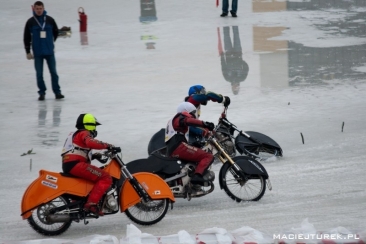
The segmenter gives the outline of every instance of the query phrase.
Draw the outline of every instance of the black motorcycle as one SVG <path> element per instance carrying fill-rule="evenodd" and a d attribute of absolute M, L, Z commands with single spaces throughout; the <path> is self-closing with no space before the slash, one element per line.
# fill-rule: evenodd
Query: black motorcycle
<path fill-rule="evenodd" d="M 227 153 L 233 158 L 237 153 L 259 160 L 265 159 L 271 156 L 283 157 L 283 153 L 282 149 L 276 141 L 269 137 L 261 133 L 252 131 L 246 131 L 244 132 L 240 130 L 232 123 L 227 118 L 227 107 L 226 107 L 220 117 L 217 132 L 216 130 L 215 136 Z M 165 129 L 163 128 L 156 132 L 150 140 L 148 146 L 148 153 L 149 155 L 158 150 L 165 148 Z M 189 143 L 195 146 L 200 146 L 202 137 L 189 135 Z"/>
<path fill-rule="evenodd" d="M 206 138 L 204 145 L 202 149 L 213 154 L 215 158 L 223 163 L 218 176 L 219 180 L 220 188 L 224 190 L 232 199 L 238 202 L 245 201 L 257 201 L 262 198 L 265 192 L 267 182 L 268 189 L 272 189 L 266 169 L 257 161 L 253 157 L 241 156 L 232 157 L 225 150 L 226 145 L 224 141 L 219 140 L 222 128 L 225 124 L 225 119 L 221 119 L 219 123 L 208 138 Z M 195 197 L 201 197 L 210 193 L 214 190 L 214 182 L 215 175 L 213 171 L 209 170 L 205 173 L 211 181 L 203 183 L 205 185 L 195 185 L 190 182 L 190 178 L 194 175 L 196 163 L 180 160 L 166 156 L 166 148 L 163 147 L 150 153 L 149 158 L 132 161 L 126 165 L 130 173 L 145 172 L 149 172 L 159 175 L 168 185 L 176 198 L 185 198 L 189 200 Z"/>

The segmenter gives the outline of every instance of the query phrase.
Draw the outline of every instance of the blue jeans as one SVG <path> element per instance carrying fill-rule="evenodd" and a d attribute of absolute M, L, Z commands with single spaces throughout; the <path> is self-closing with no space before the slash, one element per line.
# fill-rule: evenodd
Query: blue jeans
<path fill-rule="evenodd" d="M 52 85 L 52 89 L 55 94 L 61 94 L 61 92 L 60 87 L 58 83 L 59 78 L 57 74 L 56 67 L 56 63 L 55 56 L 53 55 L 42 55 L 40 56 L 34 56 L 34 61 L 36 73 L 37 81 L 37 85 L 39 89 L 38 93 L 40 94 L 38 95 L 45 95 L 46 89 L 47 91 L 46 86 L 43 77 L 43 66 L 44 58 L 47 62 L 47 63 L 51 76 Z"/>
<path fill-rule="evenodd" d="M 228 13 L 229 11 L 228 12 L 229 6 L 229 0 L 223 0 L 222 3 L 223 4 L 222 8 L 222 12 L 224 13 Z M 229 12 L 236 13 L 237 13 L 238 0 L 232 0 L 231 11 Z"/>

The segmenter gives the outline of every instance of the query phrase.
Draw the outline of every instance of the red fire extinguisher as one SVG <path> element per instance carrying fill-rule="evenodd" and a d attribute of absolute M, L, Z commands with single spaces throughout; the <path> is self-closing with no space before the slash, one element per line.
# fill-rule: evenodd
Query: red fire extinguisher
<path fill-rule="evenodd" d="M 87 15 L 85 13 L 83 8 L 81 7 L 80 6 L 78 10 L 79 16 L 80 28 L 80 32 L 87 32 Z"/>

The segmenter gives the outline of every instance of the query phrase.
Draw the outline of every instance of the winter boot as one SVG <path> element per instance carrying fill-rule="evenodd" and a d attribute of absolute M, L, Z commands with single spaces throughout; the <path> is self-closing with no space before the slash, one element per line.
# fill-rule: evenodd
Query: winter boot
<path fill-rule="evenodd" d="M 204 183 L 210 181 L 205 179 L 204 178 L 202 175 L 195 173 L 191 179 L 190 181 L 193 185 L 194 184 L 204 185 Z"/>
<path fill-rule="evenodd" d="M 203 175 L 203 178 L 208 181 L 214 181 L 215 177 L 215 173 L 214 172 L 210 170 L 206 170 Z"/>
<path fill-rule="evenodd" d="M 102 216 L 105 214 L 100 210 L 99 209 L 96 203 L 88 202 L 84 205 L 84 211 L 93 213 L 94 214 L 98 216 Z"/>
<path fill-rule="evenodd" d="M 56 94 L 55 97 L 57 99 L 63 99 L 64 98 L 64 94 L 63 96 L 60 92 L 60 94 Z"/>

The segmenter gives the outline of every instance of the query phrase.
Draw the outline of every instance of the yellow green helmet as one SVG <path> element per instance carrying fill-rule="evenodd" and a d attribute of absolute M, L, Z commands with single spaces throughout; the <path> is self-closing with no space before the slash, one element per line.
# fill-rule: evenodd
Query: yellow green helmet
<path fill-rule="evenodd" d="M 77 119 L 76 124 L 76 128 L 79 129 L 85 129 L 91 131 L 96 131 L 96 127 L 97 125 L 101 125 L 93 115 L 89 113 L 85 114 L 80 114 L 78 118 Z"/>

